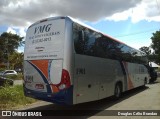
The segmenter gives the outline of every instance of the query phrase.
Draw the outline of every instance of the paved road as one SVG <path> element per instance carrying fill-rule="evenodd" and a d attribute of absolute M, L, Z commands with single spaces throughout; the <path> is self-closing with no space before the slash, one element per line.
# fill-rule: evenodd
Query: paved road
<path fill-rule="evenodd" d="M 105 110 L 160 110 L 160 77 L 155 83 L 146 85 L 146 87 L 139 88 L 128 92 L 124 93 L 122 98 L 121 99 L 116 101 L 111 98 L 107 98 L 102 100 L 86 103 L 76 105 L 72 106 L 64 106 L 51 103 L 43 101 L 39 101 L 31 105 L 26 106 L 19 109 L 18 110 L 30 111 L 37 110 L 47 110 L 51 113 L 50 114 L 54 113 L 58 113 L 55 111 L 59 110 L 63 110 L 61 114 L 65 113 L 66 110 L 82 110 L 89 110 L 85 116 L 74 116 L 67 118 L 70 119 L 87 119 L 85 118 L 94 119 L 104 119 L 108 118 L 113 119 L 121 119 L 125 118 L 130 119 L 155 119 L 160 119 L 160 115 L 159 117 L 157 116 L 130 116 L 126 117 L 122 116 L 103 116 L 106 115 Z M 18 84 L 22 84 L 22 80 L 16 80 L 16 85 Z M 66 119 L 66 117 L 59 116 L 54 118 L 62 118 Z M 7 119 L 9 118 L 4 118 L 3 116 L 3 119 Z M 74 111 L 73 111 L 73 113 L 77 113 Z M 68 112 L 71 113 L 71 111 Z M 99 115 L 101 116 L 96 116 Z"/>
<path fill-rule="evenodd" d="M 78 119 L 85 118 L 95 119 L 108 118 L 115 119 L 124 118 L 124 116 L 111 116 L 101 116 L 104 114 L 100 114 L 106 110 L 160 110 L 160 77 L 155 83 L 146 85 L 146 87 L 143 87 L 124 93 L 122 98 L 121 99 L 116 101 L 112 98 L 108 98 L 98 101 L 91 102 L 82 104 L 80 104 L 73 106 L 65 106 L 53 104 L 48 102 L 40 101 L 22 108 L 19 110 L 29 110 L 27 111 L 36 110 L 52 110 L 54 114 L 55 109 L 56 110 L 64 110 L 62 111 L 69 110 L 87 110 L 85 109 L 91 110 L 87 113 L 90 113 L 86 116 L 82 116 L 70 117 L 71 118 L 80 118 Z M 152 119 L 159 119 L 160 117 L 156 116 L 149 116 L 151 117 L 143 116 L 128 116 L 129 119 L 134 118 L 147 119 L 145 118 Z M 100 116 L 95 116 L 97 115 L 102 115 Z"/>

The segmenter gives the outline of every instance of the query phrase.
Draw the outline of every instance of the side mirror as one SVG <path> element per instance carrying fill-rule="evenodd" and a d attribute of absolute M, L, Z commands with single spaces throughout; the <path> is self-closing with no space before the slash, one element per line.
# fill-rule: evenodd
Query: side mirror
<path fill-rule="evenodd" d="M 80 40 L 84 41 L 84 31 L 82 30 L 83 31 L 79 31 L 79 40 L 82 41 Z"/>

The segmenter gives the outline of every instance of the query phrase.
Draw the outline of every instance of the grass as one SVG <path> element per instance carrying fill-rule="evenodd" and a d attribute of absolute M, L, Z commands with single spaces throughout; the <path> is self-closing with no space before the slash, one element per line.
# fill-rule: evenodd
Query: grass
<path fill-rule="evenodd" d="M 16 74 L 18 75 L 8 75 L 4 77 L 15 80 L 22 80 L 23 78 L 23 74 L 21 73 Z"/>
<path fill-rule="evenodd" d="M 10 86 L 0 87 L 0 110 L 13 109 L 17 107 L 17 108 L 21 106 L 33 103 L 37 101 L 37 100 L 27 97 L 24 96 L 23 90 L 23 86 L 21 85 L 17 85 L 13 86 Z"/>

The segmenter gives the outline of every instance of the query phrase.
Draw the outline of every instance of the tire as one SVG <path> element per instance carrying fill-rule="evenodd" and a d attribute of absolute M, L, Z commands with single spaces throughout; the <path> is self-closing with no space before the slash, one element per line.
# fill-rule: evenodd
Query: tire
<path fill-rule="evenodd" d="M 147 78 L 145 78 L 144 81 L 144 87 L 147 83 Z"/>
<path fill-rule="evenodd" d="M 13 80 L 8 79 L 5 81 L 5 85 L 13 86 L 14 82 Z"/>
<path fill-rule="evenodd" d="M 114 94 L 115 99 L 119 99 L 121 97 L 122 91 L 121 85 L 118 83 L 117 85 L 116 83 Z"/>
<path fill-rule="evenodd" d="M 144 84 L 140 87 L 146 87 L 147 82 L 147 78 L 145 78 L 144 80 Z"/>

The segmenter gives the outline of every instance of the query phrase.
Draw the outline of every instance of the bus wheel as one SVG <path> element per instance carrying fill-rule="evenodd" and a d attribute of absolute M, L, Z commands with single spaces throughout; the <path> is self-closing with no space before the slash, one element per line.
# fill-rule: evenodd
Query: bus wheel
<path fill-rule="evenodd" d="M 144 83 L 145 86 L 147 83 L 147 78 L 145 78 Z"/>
<path fill-rule="evenodd" d="M 147 83 L 147 78 L 145 77 L 143 86 L 141 87 L 145 87 L 145 86 Z"/>
<path fill-rule="evenodd" d="M 115 87 L 115 90 L 114 95 L 115 99 L 119 99 L 121 95 L 122 92 L 121 87 L 121 86 L 118 82 Z"/>

